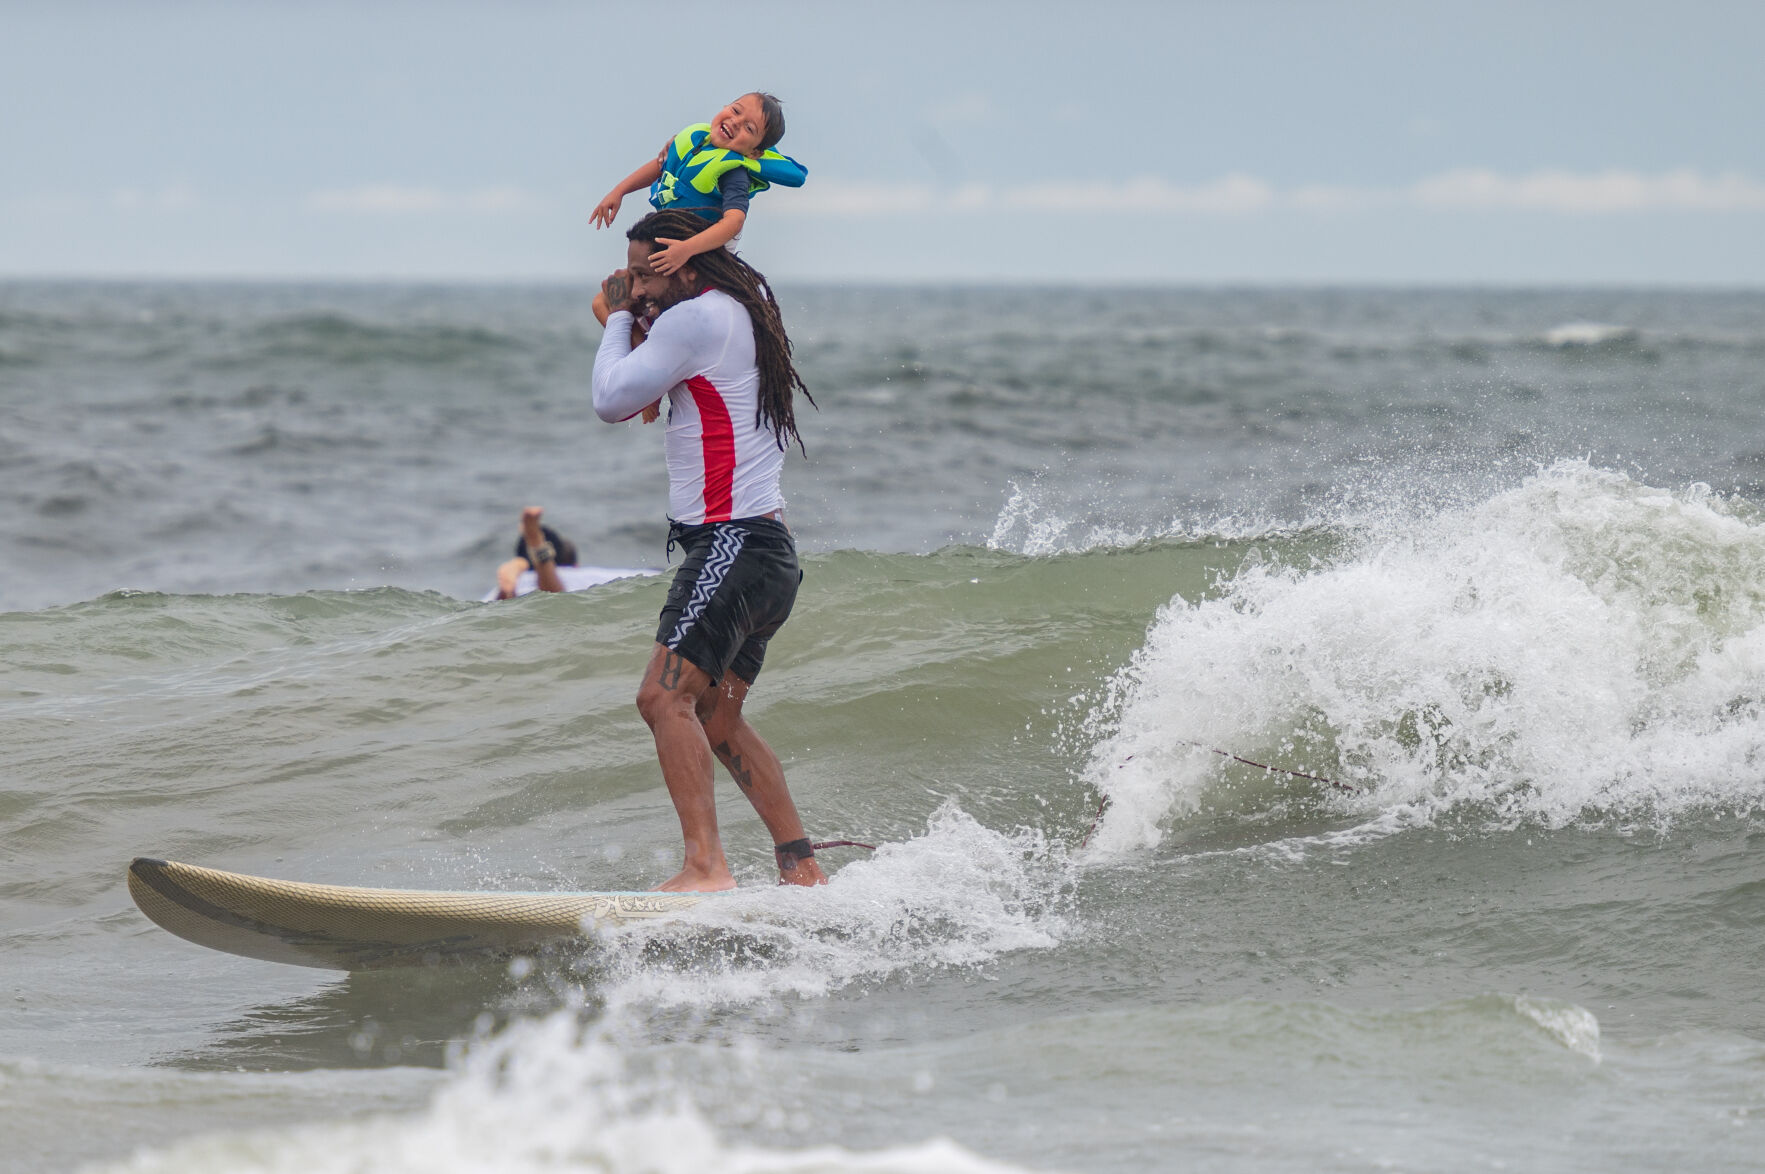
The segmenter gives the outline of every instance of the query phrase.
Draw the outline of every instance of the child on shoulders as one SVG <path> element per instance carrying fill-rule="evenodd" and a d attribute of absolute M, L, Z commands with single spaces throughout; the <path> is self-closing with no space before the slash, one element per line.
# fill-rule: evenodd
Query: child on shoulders
<path fill-rule="evenodd" d="M 648 187 L 650 203 L 657 210 L 676 208 L 694 212 L 709 222 L 705 229 L 686 239 L 658 241 L 663 247 L 647 258 L 659 274 L 669 275 L 696 256 L 728 244 L 743 228 L 752 195 L 776 184 L 799 188 L 806 179 L 806 167 L 775 150 L 786 128 L 780 100 L 769 93 L 756 91 L 742 95 L 717 112 L 710 122 L 687 126 L 666 143 L 655 159 L 637 169 L 603 198 L 590 216 L 596 227 L 611 227 L 625 196 Z M 604 327 L 609 316 L 603 293 L 594 295 L 592 311 Z M 647 331 L 647 322 L 637 322 L 632 329 L 634 346 Z M 660 404 L 642 410 L 644 424 L 657 419 Z"/>
<path fill-rule="evenodd" d="M 707 227 L 686 240 L 657 242 L 663 246 L 648 259 L 660 274 L 669 275 L 697 255 L 727 244 L 742 231 L 752 195 L 776 184 L 799 188 L 807 178 L 805 167 L 774 149 L 784 134 L 785 124 L 780 101 L 769 93 L 753 92 L 740 96 L 716 113 L 711 122 L 687 126 L 666 143 L 655 159 L 640 167 L 611 191 L 595 208 L 590 219 L 599 227 L 610 227 L 626 195 L 648 187 L 651 204 L 658 210 L 681 207 L 707 219 Z"/>

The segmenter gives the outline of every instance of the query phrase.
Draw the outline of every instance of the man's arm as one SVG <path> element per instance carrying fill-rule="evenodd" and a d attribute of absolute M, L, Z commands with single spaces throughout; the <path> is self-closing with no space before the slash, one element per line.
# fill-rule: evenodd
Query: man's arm
<path fill-rule="evenodd" d="M 681 304 L 658 318 L 643 346 L 633 350 L 630 339 L 632 322 L 628 275 L 615 274 L 604 286 L 611 311 L 592 373 L 593 404 L 599 418 L 612 423 L 632 417 L 703 367 L 699 320 L 690 301 Z"/>

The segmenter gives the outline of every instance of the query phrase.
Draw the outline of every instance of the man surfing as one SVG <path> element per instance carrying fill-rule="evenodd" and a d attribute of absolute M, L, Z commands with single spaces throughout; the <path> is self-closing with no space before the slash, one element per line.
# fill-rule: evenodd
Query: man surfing
<path fill-rule="evenodd" d="M 775 754 L 742 715 L 742 704 L 760 670 L 768 642 L 789 616 L 801 579 L 794 541 L 784 521 L 780 476 L 788 443 L 802 443 L 794 420 L 794 394 L 809 394 L 791 361 L 791 345 L 765 277 L 721 246 L 699 254 L 665 276 L 650 264 L 652 253 L 695 234 L 703 224 L 692 212 L 653 212 L 628 230 L 628 264 L 601 284 L 608 316 L 592 377 L 594 410 L 608 423 L 629 419 L 665 395 L 669 399 L 665 451 L 670 480 L 670 549 L 679 544 L 686 552 L 661 611 L 656 643 L 637 695 L 637 706 L 654 736 L 664 779 L 682 825 L 685 864 L 659 891 L 716 891 L 735 887 L 720 841 L 714 794 L 714 755 L 733 777 L 771 832 L 782 884 L 825 884 Z M 632 347 L 634 309 L 644 302 L 657 313 L 642 346 Z"/>

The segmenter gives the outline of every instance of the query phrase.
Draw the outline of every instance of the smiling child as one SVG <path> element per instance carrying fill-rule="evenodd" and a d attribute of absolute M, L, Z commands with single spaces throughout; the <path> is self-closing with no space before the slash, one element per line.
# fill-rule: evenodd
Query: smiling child
<path fill-rule="evenodd" d="M 590 218 L 599 228 L 612 225 L 625 195 L 649 187 L 651 204 L 658 210 L 681 209 L 692 211 L 711 223 L 688 239 L 659 241 L 660 248 L 649 260 L 660 274 L 671 274 L 692 257 L 724 245 L 737 236 L 745 223 L 751 195 L 776 184 L 798 188 L 806 180 L 806 169 L 795 160 L 774 150 L 786 127 L 779 99 L 765 92 L 750 92 L 725 105 L 709 122 L 686 127 L 667 142 L 657 157 L 629 175 L 596 206 Z"/>

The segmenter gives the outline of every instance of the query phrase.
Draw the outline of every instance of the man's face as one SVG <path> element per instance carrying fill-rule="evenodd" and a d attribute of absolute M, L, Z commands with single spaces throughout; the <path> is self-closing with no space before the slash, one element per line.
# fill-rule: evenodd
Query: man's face
<path fill-rule="evenodd" d="M 627 266 L 631 275 L 634 296 L 651 304 L 658 313 L 697 293 L 697 275 L 691 266 L 685 266 L 669 275 L 658 274 L 647 258 L 659 247 L 653 241 L 633 240 L 628 243 L 628 257 Z"/>

